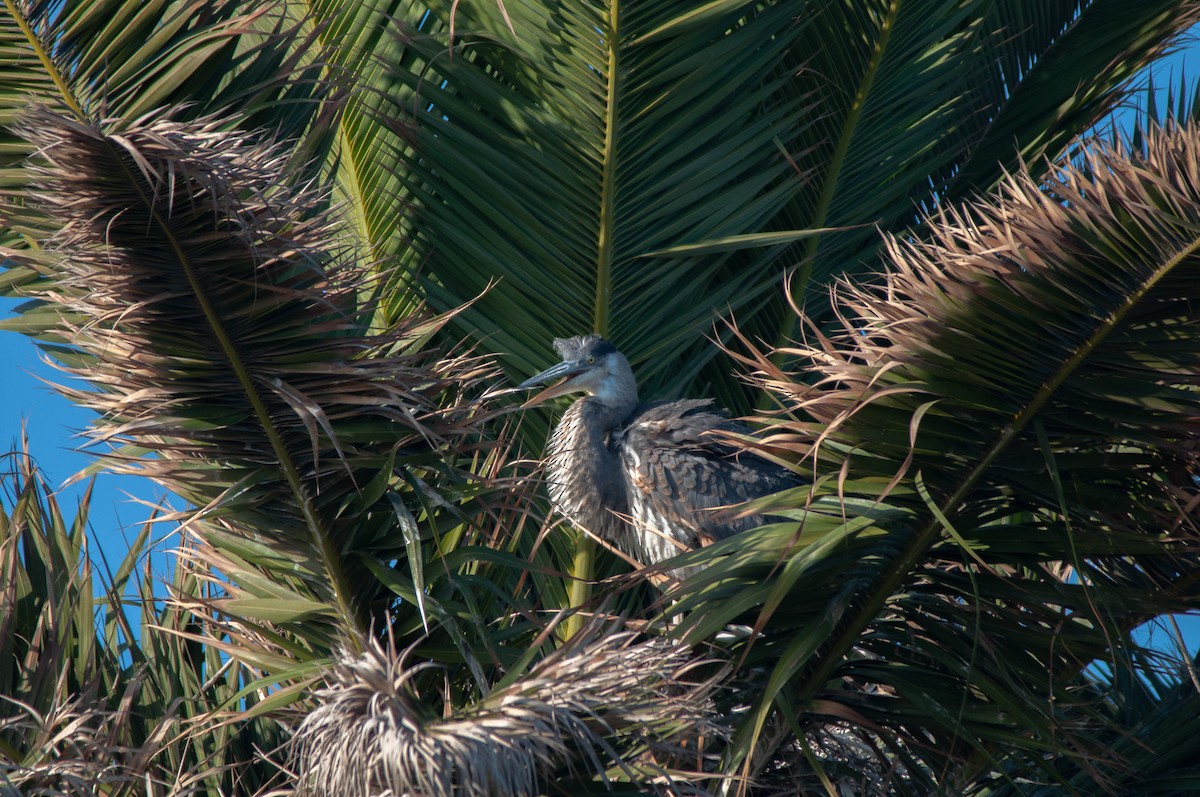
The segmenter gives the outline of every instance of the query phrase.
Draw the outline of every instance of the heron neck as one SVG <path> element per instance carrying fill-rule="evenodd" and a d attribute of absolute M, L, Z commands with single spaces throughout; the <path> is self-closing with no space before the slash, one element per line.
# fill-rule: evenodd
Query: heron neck
<path fill-rule="evenodd" d="M 607 445 L 607 435 L 630 414 L 624 408 L 606 403 L 595 397 L 587 397 L 577 401 L 568 408 L 553 433 L 548 445 L 547 474 L 551 502 L 559 512 L 574 522 L 609 540 L 616 540 L 623 523 L 619 515 L 628 512 L 624 484 L 620 472 L 619 456 Z"/>
<path fill-rule="evenodd" d="M 629 417 L 637 403 L 636 396 L 631 400 L 623 400 L 618 402 L 606 401 L 599 397 L 586 397 L 576 402 L 581 417 L 591 433 L 596 434 L 602 439 L 606 433 L 621 426 L 625 420 Z"/>
<path fill-rule="evenodd" d="M 605 381 L 596 393 L 575 403 L 588 417 L 589 422 L 606 432 L 618 427 L 631 415 L 638 402 L 638 397 L 636 384 L 630 375 L 628 379 L 614 379 Z"/>

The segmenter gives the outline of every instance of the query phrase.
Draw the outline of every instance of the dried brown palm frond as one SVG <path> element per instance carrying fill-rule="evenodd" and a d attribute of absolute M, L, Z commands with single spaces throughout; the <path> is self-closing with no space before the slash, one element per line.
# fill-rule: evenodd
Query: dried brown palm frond
<path fill-rule="evenodd" d="M 931 242 L 888 238 L 890 272 L 881 286 L 844 286 L 839 294 L 844 330 L 817 354 L 824 383 L 806 409 L 831 426 L 830 439 L 871 440 L 871 453 L 907 463 L 910 475 L 919 471 L 950 513 L 971 506 L 970 493 L 1021 486 L 1023 508 L 1066 510 L 1076 523 L 1135 533 L 1174 532 L 1183 540 L 1196 538 L 1185 507 L 1197 490 L 1187 474 L 1197 472 L 1195 415 L 1200 407 L 1200 380 L 1195 367 L 1200 349 L 1192 333 L 1195 317 L 1189 289 L 1198 261 L 1193 219 L 1200 201 L 1200 133 L 1194 124 L 1148 131 L 1142 151 L 1090 140 L 1079 163 L 1062 163 L 1040 182 L 1020 173 L 1007 178 L 996 201 L 946 209 L 930 224 Z M 925 407 L 911 424 L 886 421 Z M 1030 470 L 1054 477 L 1037 485 L 1028 483 Z"/>
<path fill-rule="evenodd" d="M 690 776 L 669 766 L 689 758 L 694 768 L 703 756 L 702 743 L 721 736 L 709 697 L 713 680 L 695 681 L 690 674 L 699 664 L 690 649 L 660 637 L 639 641 L 630 633 L 607 633 L 546 658 L 522 678 L 500 686 L 472 706 L 447 707 L 445 717 L 430 717 L 425 701 L 413 693 L 412 677 L 427 665 L 408 666 L 394 648 L 372 643 L 364 654 L 345 654 L 328 677 L 328 686 L 315 695 L 320 705 L 303 719 L 293 740 L 300 795 L 338 794 L 347 797 L 418 794 L 430 797 L 457 795 L 517 797 L 542 794 L 559 781 L 637 777 L 644 786 L 660 792 L 685 785 Z"/>
<path fill-rule="evenodd" d="M 689 640 L 753 612 L 764 631 L 745 655 L 771 664 L 732 758 L 750 769 L 786 746 L 786 735 L 768 738 L 770 728 L 800 728 L 805 739 L 838 722 L 877 745 L 879 772 L 901 763 L 911 779 L 900 793 L 954 789 L 1007 755 L 1013 770 L 1053 778 L 1041 749 L 1065 749 L 1099 784 L 1112 777 L 1097 770 L 1115 734 L 1078 684 L 1089 663 L 1111 656 L 1129 630 L 1152 616 L 1200 607 L 1200 523 L 1196 517 L 1200 400 L 1200 233 L 1200 127 L 1185 125 L 1147 132 L 1142 150 L 1087 141 L 1081 163 L 1058 163 L 1043 180 L 1013 174 L 992 201 L 948 208 L 929 221 L 931 240 L 889 239 L 889 273 L 875 284 L 840 289 L 843 329 L 791 349 L 810 368 L 804 375 L 784 372 L 769 352 L 751 357 L 764 385 L 782 397 L 795 416 L 776 424 L 776 444 L 819 459 L 818 483 L 786 523 L 689 556 L 711 565 L 680 591 Z"/>
<path fill-rule="evenodd" d="M 61 702 L 56 701 L 50 712 L 45 714 L 13 697 L 0 695 L 0 738 L 20 737 L 27 747 L 27 755 L 19 762 L 0 755 L 0 795 L 8 795 L 7 788 L 17 789 L 16 794 L 56 797 L 60 795 L 94 795 L 98 786 L 108 789 L 136 784 L 144 778 L 126 766 L 128 749 L 119 743 L 126 729 L 114 727 L 112 710 L 94 694 L 68 696 L 64 694 Z"/>
<path fill-rule="evenodd" d="M 398 562 L 406 575 L 427 532 L 412 521 L 458 503 L 456 490 L 481 493 L 462 464 L 491 450 L 479 430 L 478 408 L 463 398 L 466 388 L 490 373 L 486 365 L 465 355 L 443 356 L 424 345 L 446 318 L 412 316 L 397 329 L 370 332 L 373 281 L 366 269 L 337 249 L 338 229 L 322 192 L 287 181 L 288 153 L 214 120 L 180 123 L 158 114 L 132 122 L 90 125 L 36 110 L 23 121 L 22 134 L 40 149 L 34 202 L 62 227 L 41 256 L 23 258 L 44 275 L 36 296 L 58 308 L 68 369 L 95 389 L 64 389 L 74 400 L 101 414 L 90 436 L 106 444 L 135 446 L 109 456 L 110 468 L 147 474 L 200 508 L 186 517 L 202 532 L 211 558 L 247 600 L 210 606 L 272 635 L 279 625 L 304 634 L 314 652 L 354 642 L 369 613 L 393 597 L 367 569 L 374 563 Z"/>

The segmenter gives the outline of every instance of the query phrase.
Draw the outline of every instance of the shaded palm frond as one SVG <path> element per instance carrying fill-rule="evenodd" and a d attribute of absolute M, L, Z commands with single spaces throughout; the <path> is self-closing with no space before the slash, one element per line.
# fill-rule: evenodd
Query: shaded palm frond
<path fill-rule="evenodd" d="M 1195 658 L 1179 658 L 1133 645 L 1122 647 L 1109 665 L 1081 676 L 1079 688 L 1088 692 L 1098 709 L 1112 724 L 1108 756 L 1086 767 L 1065 759 L 1055 762 L 1059 777 L 1051 780 L 1036 768 L 1017 760 L 1006 762 L 1006 768 L 990 778 L 981 778 L 971 793 L 997 797 L 1034 794 L 1046 797 L 1073 794 L 1115 793 L 1145 797 L 1165 797 L 1190 793 L 1200 786 L 1200 732 L 1197 708 L 1200 703 L 1200 685 Z"/>
<path fill-rule="evenodd" d="M 800 275 L 812 281 L 791 286 L 811 319 L 829 319 L 826 287 L 842 275 L 866 274 L 877 269 L 880 240 L 875 231 L 901 232 L 920 222 L 920 215 L 944 203 L 967 200 L 994 187 L 1023 161 L 1039 171 L 1044 157 L 1055 157 L 1120 102 L 1136 72 L 1171 46 L 1200 16 L 1193 4 L 1167 1 L 1136 5 L 1102 2 L 930 2 L 912 3 L 870 2 L 834 5 L 813 14 L 819 19 L 803 53 L 808 57 L 800 79 L 814 82 L 821 115 L 815 123 L 815 147 L 797 153 L 797 161 L 812 183 L 791 211 L 796 225 L 834 229 L 806 241 Z M 748 318 L 744 331 L 782 346 L 784 337 Z M 781 302 L 775 315 L 785 333 L 794 329 Z"/>
<path fill-rule="evenodd" d="M 44 212 L 63 226 L 46 255 L 30 261 L 51 283 L 37 295 L 60 307 L 60 327 L 72 347 L 59 355 L 68 363 L 77 351 L 90 359 L 70 369 L 97 389 L 64 389 L 74 400 L 99 412 L 102 420 L 91 436 L 108 443 L 130 443 L 157 456 L 112 456 L 110 467 L 149 475 L 201 508 L 209 545 L 223 552 L 224 575 L 243 588 L 258 591 L 236 615 L 271 623 L 306 622 L 317 649 L 330 649 L 343 632 L 361 625 L 375 602 L 387 598 L 377 579 L 352 576 L 366 567 L 361 561 L 406 562 L 421 533 L 407 521 L 424 511 L 413 496 L 426 483 L 429 495 L 469 486 L 452 460 L 470 461 L 477 433 L 475 410 L 462 402 L 463 389 L 489 372 L 481 362 L 465 357 L 439 358 L 422 344 L 445 319 L 416 319 L 381 336 L 364 335 L 370 307 L 359 302 L 369 277 L 336 250 L 337 229 L 323 211 L 324 197 L 310 189 L 288 187 L 281 179 L 286 153 L 224 130 L 218 122 L 180 123 L 158 118 L 101 129 L 42 112 L 30 118 L 23 130 L 45 161 L 36 195 Z"/>
<path fill-rule="evenodd" d="M 327 81 L 345 95 L 336 116 L 329 119 L 328 137 L 320 127 L 304 132 L 298 151 L 317 155 L 323 175 L 331 184 L 333 200 L 347 212 L 346 239 L 357 248 L 359 259 L 386 272 L 394 287 L 386 292 L 387 302 L 379 306 L 376 327 L 386 328 L 427 304 L 412 285 L 419 258 L 411 247 L 413 221 L 409 213 L 412 199 L 396 166 L 401 154 L 412 143 L 408 127 L 391 123 L 393 104 L 408 106 L 419 101 L 419 93 L 390 78 L 391 70 L 421 73 L 425 55 L 411 47 L 408 32 L 415 29 L 426 33 L 447 28 L 442 18 L 429 12 L 427 4 L 410 0 L 375 0 L 351 4 L 337 0 L 312 0 L 302 4 L 285 4 L 284 11 L 300 26 L 311 31 Z M 302 46 L 292 50 L 302 55 Z"/>
<path fill-rule="evenodd" d="M 708 696 L 714 681 L 694 682 L 688 673 L 700 666 L 689 649 L 660 637 L 638 642 L 631 633 L 607 633 L 584 641 L 587 635 L 575 636 L 570 652 L 563 650 L 543 660 L 523 677 L 498 687 L 473 706 L 447 706 L 444 718 L 431 715 L 429 700 L 414 693 L 412 677 L 423 667 L 406 668 L 404 657 L 374 641 L 362 655 L 344 654 L 316 698 L 319 704 L 300 724 L 293 741 L 301 794 L 373 795 L 378 793 L 440 795 L 537 795 L 576 779 L 623 780 L 637 774 L 642 785 L 656 792 L 687 782 L 689 775 L 669 768 L 689 757 L 694 766 L 704 758 L 700 742 L 721 737 Z"/>
<path fill-rule="evenodd" d="M 720 238 L 762 228 L 800 184 L 786 179 L 792 168 L 771 142 L 799 124 L 806 105 L 776 101 L 783 82 L 774 72 L 805 24 L 785 7 L 683 18 L 677 5 L 627 9 L 617 3 L 608 14 L 582 3 L 548 9 L 522 5 L 511 9 L 515 40 L 498 9 L 484 5 L 459 8 L 455 55 L 447 55 L 443 27 L 403 29 L 410 50 L 427 65 L 421 70 L 391 69 L 390 76 L 405 89 L 394 98 L 392 116 L 411 130 L 412 146 L 399 151 L 399 174 L 414 205 L 411 228 L 425 293 L 436 306 L 450 308 L 499 278 L 495 288 L 461 316 L 454 330 L 477 336 L 488 350 L 505 352 L 511 373 L 531 373 L 554 336 L 593 330 L 606 334 L 637 363 L 649 388 L 679 375 L 676 363 L 660 355 L 676 347 L 689 349 L 688 379 L 715 350 L 694 344 L 711 325 L 714 308 L 740 307 L 776 283 L 783 266 L 752 255 L 756 268 L 721 270 L 729 255 L 647 256 L 676 244 Z M 698 63 L 721 64 L 721 69 L 692 69 Z"/>
<path fill-rule="evenodd" d="M 1021 159 L 1057 153 L 1118 101 L 1130 72 L 1158 55 L 1198 16 L 1194 5 L 1178 0 L 1147 4 L 925 0 L 915 3 L 668 3 L 600 9 L 585 3 L 518 4 L 505 12 L 491 4 L 457 4 L 456 40 L 449 43 L 449 3 L 425 12 L 398 11 L 394 44 L 378 43 L 401 56 L 371 77 L 388 101 L 357 121 L 356 136 L 383 129 L 370 161 L 404 207 L 405 281 L 419 270 L 421 285 L 406 282 L 389 300 L 402 310 L 414 292 L 444 308 L 457 307 L 499 277 L 497 288 L 456 321 L 455 334 L 476 336 L 487 350 L 506 353 L 510 375 L 533 373 L 551 337 L 589 331 L 605 333 L 632 359 L 650 396 L 713 392 L 737 413 L 749 411 L 751 396 L 702 338 L 715 317 L 739 311 L 750 337 L 776 343 L 796 326 L 779 289 L 784 273 L 801 268 L 791 290 L 814 317 L 827 317 L 825 286 L 839 275 L 877 269 L 878 229 L 903 230 L 936 203 L 991 187 Z"/>
<path fill-rule="evenodd" d="M 842 289 L 843 332 L 794 351 L 811 361 L 819 379 L 810 386 L 777 369 L 765 354 L 756 360 L 763 383 L 790 404 L 798 420 L 779 423 L 776 444 L 816 458 L 819 483 L 781 512 L 798 520 L 690 556 L 712 566 L 684 588 L 684 605 L 699 609 L 684 625 L 692 635 L 706 634 L 750 611 L 765 625 L 764 636 L 747 651 L 748 661 L 773 663 L 758 705 L 742 730 L 740 754 L 750 757 L 776 709 L 796 727 L 839 718 L 878 738 L 887 761 L 899 755 L 898 746 L 946 789 L 996 765 L 995 751 L 1070 746 L 1082 765 L 1106 748 L 1105 719 L 1073 685 L 1087 663 L 1107 656 L 1129 628 L 1160 612 L 1187 610 L 1200 604 L 1200 537 L 1195 522 L 1195 418 L 1200 410 L 1200 341 L 1193 321 L 1200 248 L 1194 221 L 1200 209 L 1200 134 L 1185 126 L 1147 132 L 1144 152 L 1132 155 L 1093 141 L 1083 167 L 1058 164 L 1049 177 L 1012 176 L 995 202 L 948 210 L 930 223 L 934 243 L 890 239 L 890 272 L 878 286 Z"/>
<path fill-rule="evenodd" d="M 990 74 L 1001 79 L 973 84 L 973 97 L 994 112 L 976 116 L 973 121 L 982 130 L 949 181 L 943 199 L 950 202 L 964 201 L 1001 183 L 1005 171 L 1015 171 L 1024 163 L 1039 175 L 1047 158 L 1054 159 L 1137 88 L 1132 81 L 1150 62 L 1185 45 L 1189 30 L 1200 21 L 1200 12 L 1191 4 L 1164 0 L 1136 5 L 1102 2 L 1076 4 L 1063 0 L 1041 3 L 1003 2 L 994 4 L 987 20 L 990 35 L 986 45 L 974 54 L 980 62 L 990 64 Z M 1113 51 L 1095 45 L 1102 40 L 1115 44 Z M 1071 86 L 1060 81 L 1065 74 L 1071 74 Z"/>

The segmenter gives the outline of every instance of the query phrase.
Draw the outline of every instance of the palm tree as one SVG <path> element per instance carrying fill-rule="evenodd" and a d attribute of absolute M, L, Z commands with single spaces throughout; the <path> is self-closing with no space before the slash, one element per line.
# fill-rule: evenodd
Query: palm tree
<path fill-rule="evenodd" d="M 296 784 L 280 770 L 275 786 L 363 795 L 389 788 L 505 794 L 630 789 L 837 793 L 978 793 L 1038 787 L 1085 791 L 1137 782 L 1105 755 L 1133 737 L 1162 742 L 1130 725 L 1086 667 L 1099 657 L 1120 664 L 1129 629 L 1146 618 L 1196 605 L 1191 419 L 1194 415 L 1195 132 L 1185 125 L 1149 133 L 1133 152 L 1076 139 L 1120 101 L 1129 78 L 1200 18 L 1192 2 L 661 3 L 505 3 L 21 2 L 6 0 L 0 26 L 6 292 L 34 297 L 19 324 L 94 387 L 71 395 L 99 412 L 94 435 L 113 446 L 108 466 L 149 474 L 190 502 L 175 608 L 191 619 L 171 635 L 202 650 L 204 679 L 229 666 L 236 692 L 180 684 L 176 695 L 212 721 L 188 728 L 212 748 L 221 712 L 238 708 L 242 749 L 218 766 L 143 737 L 163 787 L 249 794 L 269 776 L 240 776 L 262 758 L 281 761 L 270 732 L 294 739 Z M 665 604 L 636 577 L 589 585 L 622 569 L 573 532 L 546 529 L 522 457 L 538 450 L 546 420 L 481 400 L 485 386 L 544 366 L 551 336 L 600 331 L 631 357 L 647 395 L 713 395 L 738 414 L 768 407 L 773 449 L 815 477 L 813 486 L 770 500 L 791 521 L 688 556 L 708 567 L 668 596 L 675 627 L 644 607 Z M 512 749 L 487 729 L 528 730 L 530 744 Z M 704 334 L 712 334 L 755 376 L 748 384 Z M 1196 778 L 1191 757 L 1161 777 Z M 165 776 L 193 766 L 194 786 Z"/>

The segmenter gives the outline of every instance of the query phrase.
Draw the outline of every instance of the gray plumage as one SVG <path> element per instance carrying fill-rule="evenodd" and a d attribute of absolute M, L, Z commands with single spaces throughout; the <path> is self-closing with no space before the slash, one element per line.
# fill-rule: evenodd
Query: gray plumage
<path fill-rule="evenodd" d="M 524 390 L 563 377 L 526 404 L 573 392 L 586 394 L 568 408 L 550 436 L 544 461 L 551 504 L 562 516 L 613 544 L 643 564 L 652 564 L 765 523 L 760 515 L 737 517 L 736 505 L 801 483 L 794 473 L 724 440 L 719 433 L 749 434 L 747 426 L 727 419 L 708 399 L 639 403 L 636 381 L 626 358 L 603 338 L 592 335 L 553 341 L 563 361 L 519 385 Z"/>

